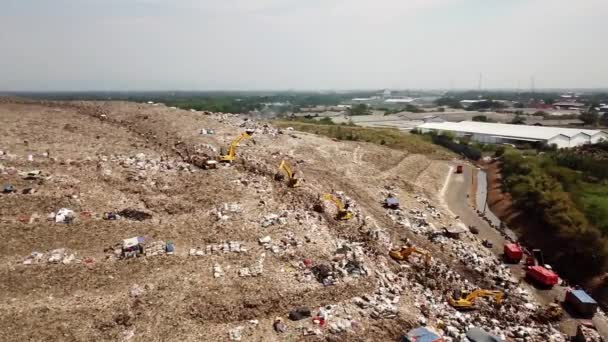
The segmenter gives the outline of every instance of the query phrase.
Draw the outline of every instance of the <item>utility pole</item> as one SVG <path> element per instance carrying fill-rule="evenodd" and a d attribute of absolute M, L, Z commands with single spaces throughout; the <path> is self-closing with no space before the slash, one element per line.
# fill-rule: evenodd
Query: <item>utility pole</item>
<path fill-rule="evenodd" d="M 531 80 L 530 78 L 531 84 L 531 92 L 534 93 L 535 93 L 535 80 L 534 76 L 531 76 Z"/>
<path fill-rule="evenodd" d="M 478 84 L 478 90 L 481 91 L 482 85 L 482 73 L 479 73 Z"/>

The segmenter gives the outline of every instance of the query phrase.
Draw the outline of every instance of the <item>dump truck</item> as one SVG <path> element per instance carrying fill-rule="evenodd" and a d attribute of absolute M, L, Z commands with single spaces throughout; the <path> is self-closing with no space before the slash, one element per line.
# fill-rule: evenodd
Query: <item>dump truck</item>
<path fill-rule="evenodd" d="M 437 332 L 436 332 L 430 328 L 426 327 L 419 327 L 409 331 L 409 332 L 402 337 L 401 342 L 445 342 L 444 338 Z"/>
<path fill-rule="evenodd" d="M 583 290 L 568 289 L 566 293 L 564 304 L 570 308 L 576 313 L 584 317 L 593 317 L 598 307 L 598 303 L 588 294 Z"/>
<path fill-rule="evenodd" d="M 505 242 L 503 251 L 504 253 L 504 260 L 510 263 L 519 263 L 521 260 L 523 256 L 523 252 L 521 248 L 518 244 L 512 243 L 506 243 Z"/>
<path fill-rule="evenodd" d="M 526 273 L 526 278 L 544 287 L 551 288 L 558 283 L 558 279 L 559 279 L 558 275 L 554 272 L 542 266 L 534 265 L 536 266 L 531 266 L 527 268 Z"/>

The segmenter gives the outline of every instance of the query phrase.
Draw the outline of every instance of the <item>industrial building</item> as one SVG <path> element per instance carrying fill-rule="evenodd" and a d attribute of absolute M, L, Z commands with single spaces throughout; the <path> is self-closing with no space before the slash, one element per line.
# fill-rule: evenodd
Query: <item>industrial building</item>
<path fill-rule="evenodd" d="M 416 127 L 423 133 L 427 133 L 433 131 L 438 132 L 451 132 L 457 137 L 468 137 L 472 140 L 483 143 L 509 143 L 513 144 L 520 143 L 545 143 L 549 145 L 554 144 L 559 148 L 574 147 L 589 143 L 596 143 L 604 140 L 608 140 L 608 133 L 598 130 L 579 129 L 539 126 L 520 125 L 466 121 L 461 122 L 429 122 L 422 124 Z"/>

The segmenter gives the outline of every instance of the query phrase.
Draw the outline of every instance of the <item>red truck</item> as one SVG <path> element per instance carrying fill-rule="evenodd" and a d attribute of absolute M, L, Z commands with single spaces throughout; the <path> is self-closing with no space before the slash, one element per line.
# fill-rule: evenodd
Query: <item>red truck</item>
<path fill-rule="evenodd" d="M 526 277 L 531 280 L 544 287 L 550 288 L 557 284 L 559 279 L 558 275 L 554 272 L 542 266 L 529 266 L 526 271 Z"/>
<path fill-rule="evenodd" d="M 503 253 L 504 251 L 504 257 L 507 262 L 514 263 L 519 263 L 521 260 L 523 256 L 523 252 L 521 248 L 518 244 L 512 243 L 505 243 L 504 246 Z"/>

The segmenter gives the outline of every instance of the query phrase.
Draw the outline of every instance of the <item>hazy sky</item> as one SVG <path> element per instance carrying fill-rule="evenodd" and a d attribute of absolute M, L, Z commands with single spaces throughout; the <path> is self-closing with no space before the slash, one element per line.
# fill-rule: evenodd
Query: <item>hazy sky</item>
<path fill-rule="evenodd" d="M 0 0 L 0 90 L 136 90 L 283 89 L 432 88 L 476 88 L 480 72 L 484 88 L 529 88 L 532 75 L 538 88 L 555 87 L 608 87 L 608 0 L 69 0 Z"/>

